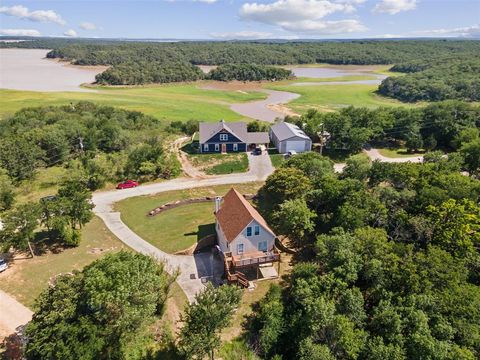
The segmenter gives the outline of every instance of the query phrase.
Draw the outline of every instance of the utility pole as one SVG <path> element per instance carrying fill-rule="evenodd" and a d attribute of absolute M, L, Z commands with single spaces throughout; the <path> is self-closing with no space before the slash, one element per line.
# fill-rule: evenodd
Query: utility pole
<path fill-rule="evenodd" d="M 317 131 L 317 135 L 319 138 L 320 149 L 319 152 L 321 156 L 323 153 L 323 149 L 329 139 L 331 135 L 326 131 L 324 129 L 324 125 L 323 123 L 319 125 L 321 129 L 318 133 Z"/>

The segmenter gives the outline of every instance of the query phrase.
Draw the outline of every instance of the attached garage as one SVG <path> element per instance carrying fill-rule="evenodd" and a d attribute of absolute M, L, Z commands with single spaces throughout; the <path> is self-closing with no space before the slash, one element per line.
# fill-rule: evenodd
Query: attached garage
<path fill-rule="evenodd" d="M 284 122 L 280 122 L 272 126 L 270 130 L 270 138 L 272 142 L 280 153 L 286 153 L 290 151 L 295 151 L 298 153 L 306 152 L 311 150 L 312 143 L 310 138 L 296 125 Z"/>

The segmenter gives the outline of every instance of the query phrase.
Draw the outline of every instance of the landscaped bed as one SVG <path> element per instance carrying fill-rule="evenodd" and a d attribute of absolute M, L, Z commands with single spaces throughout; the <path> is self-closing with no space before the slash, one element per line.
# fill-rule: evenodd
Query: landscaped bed
<path fill-rule="evenodd" d="M 233 186 L 240 192 L 244 194 L 256 193 L 262 184 L 257 182 L 248 184 L 228 185 L 198 188 L 178 191 L 172 191 L 150 196 L 135 197 L 124 200 L 115 205 L 116 210 L 121 211 L 121 217 L 127 226 L 144 239 L 160 249 L 168 253 L 174 253 L 189 248 L 202 238 L 214 232 L 214 202 L 188 204 L 168 210 L 156 216 L 148 216 L 149 211 L 168 202 L 205 196 L 222 196 Z"/>

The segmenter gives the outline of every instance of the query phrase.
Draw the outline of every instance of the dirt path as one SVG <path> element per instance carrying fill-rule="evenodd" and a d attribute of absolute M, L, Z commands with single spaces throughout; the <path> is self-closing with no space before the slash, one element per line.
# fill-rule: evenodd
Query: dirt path
<path fill-rule="evenodd" d="M 209 177 L 205 173 L 199 170 L 191 164 L 186 154 L 181 149 L 182 145 L 189 141 L 191 137 L 183 137 L 174 141 L 172 145 L 173 151 L 176 153 L 177 157 L 181 164 L 184 175 L 191 178 L 202 179 Z"/>
<path fill-rule="evenodd" d="M 0 291 L 0 342 L 5 337 L 15 332 L 20 327 L 26 324 L 31 320 L 33 313 L 32 311 L 16 300 L 11 296 L 1 290 Z"/>

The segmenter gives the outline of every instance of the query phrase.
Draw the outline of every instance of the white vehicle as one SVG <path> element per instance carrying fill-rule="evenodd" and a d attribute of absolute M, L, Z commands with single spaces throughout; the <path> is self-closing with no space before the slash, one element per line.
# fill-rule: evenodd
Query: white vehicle
<path fill-rule="evenodd" d="M 8 265 L 5 260 L 0 258 L 0 272 L 1 272 L 5 271 L 8 267 Z"/>
<path fill-rule="evenodd" d="M 285 155 L 286 160 L 287 159 L 296 155 L 297 155 L 297 152 L 294 150 L 290 150 L 292 151 L 288 151 Z"/>

